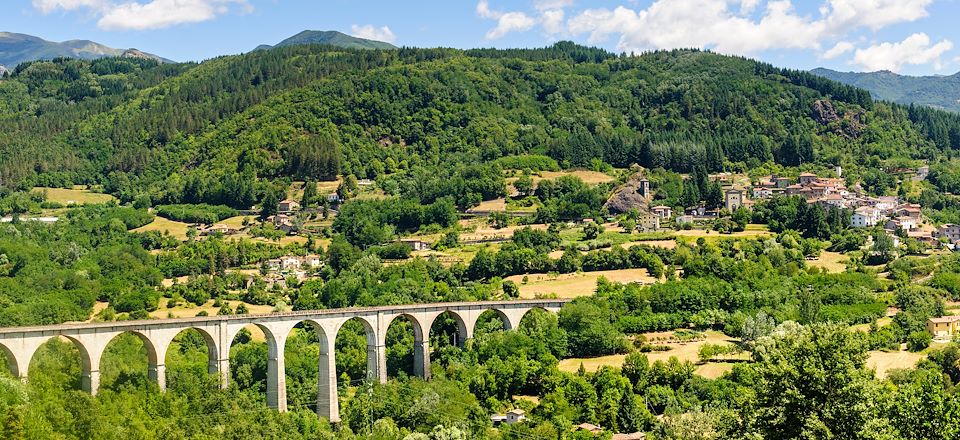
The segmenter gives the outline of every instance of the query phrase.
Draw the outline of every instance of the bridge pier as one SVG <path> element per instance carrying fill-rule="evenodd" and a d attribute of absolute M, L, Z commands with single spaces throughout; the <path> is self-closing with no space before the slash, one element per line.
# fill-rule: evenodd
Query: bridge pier
<path fill-rule="evenodd" d="M 336 370 L 335 355 L 332 349 L 334 343 L 328 343 L 325 348 L 322 344 L 319 362 L 318 381 L 318 405 L 317 410 L 318 416 L 326 418 L 331 422 L 336 423 L 340 421 L 339 405 L 338 398 L 338 386 Z"/>
<path fill-rule="evenodd" d="M 431 379 L 430 351 L 428 339 L 424 338 L 423 340 L 415 341 L 414 344 L 414 375 L 415 375 L 425 380 Z"/>
<path fill-rule="evenodd" d="M 161 392 L 166 392 L 166 373 L 164 364 L 155 364 L 148 366 L 148 378 L 152 381 L 157 384 Z"/>
<path fill-rule="evenodd" d="M 81 386 L 82 390 L 92 395 L 92 396 L 96 396 L 98 393 L 100 385 L 100 370 L 89 370 L 83 372 L 81 378 Z"/>

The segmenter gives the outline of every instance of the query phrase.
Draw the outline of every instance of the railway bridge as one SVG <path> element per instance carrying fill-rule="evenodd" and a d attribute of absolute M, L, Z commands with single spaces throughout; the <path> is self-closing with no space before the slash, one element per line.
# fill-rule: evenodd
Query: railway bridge
<path fill-rule="evenodd" d="M 567 300 L 536 299 L 507 301 L 442 303 L 337 309 L 254 315 L 240 315 L 96 323 L 68 324 L 0 329 L 0 349 L 6 356 L 10 372 L 25 382 L 31 360 L 40 346 L 52 338 L 67 338 L 78 348 L 82 361 L 82 389 L 96 395 L 100 384 L 100 360 L 108 344 L 121 334 L 130 333 L 142 339 L 148 354 L 148 376 L 164 391 L 166 387 L 165 360 L 167 351 L 176 336 L 185 330 L 194 329 L 204 336 L 208 352 L 208 372 L 219 375 L 222 387 L 228 387 L 230 376 L 230 347 L 235 336 L 246 326 L 253 325 L 263 331 L 268 347 L 267 399 L 268 405 L 280 411 L 287 411 L 284 349 L 286 340 L 293 328 L 299 325 L 311 326 L 319 337 L 320 352 L 317 414 L 334 422 L 340 421 L 334 347 L 338 332 L 347 321 L 357 319 L 365 329 L 367 344 L 367 379 L 386 382 L 386 337 L 388 328 L 395 319 L 406 319 L 412 324 L 414 335 L 414 374 L 425 379 L 430 378 L 430 358 L 429 335 L 432 324 L 440 315 L 447 313 L 457 321 L 458 333 L 464 340 L 472 338 L 476 322 L 482 313 L 493 310 L 499 317 L 505 330 L 516 329 L 525 315 L 535 307 L 556 313 Z"/>

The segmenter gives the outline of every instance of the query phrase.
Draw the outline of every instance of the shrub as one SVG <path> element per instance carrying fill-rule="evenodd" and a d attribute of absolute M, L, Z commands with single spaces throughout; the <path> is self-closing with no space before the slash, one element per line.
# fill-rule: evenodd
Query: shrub
<path fill-rule="evenodd" d="M 227 206 L 220 205 L 198 204 L 177 204 L 175 205 L 160 205 L 156 207 L 156 211 L 159 215 L 172 220 L 190 223 L 212 224 L 224 219 L 232 217 L 237 215 L 237 211 Z"/>

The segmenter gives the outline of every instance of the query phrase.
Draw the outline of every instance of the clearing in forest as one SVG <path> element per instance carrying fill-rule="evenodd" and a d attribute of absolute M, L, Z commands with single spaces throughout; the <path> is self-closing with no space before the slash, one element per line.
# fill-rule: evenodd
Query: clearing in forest
<path fill-rule="evenodd" d="M 153 222 L 133 230 L 132 232 L 142 232 L 157 231 L 162 234 L 167 232 L 172 236 L 182 241 L 187 239 L 187 231 L 190 226 L 186 223 L 170 220 L 160 216 L 156 216 Z"/>
<path fill-rule="evenodd" d="M 706 344 L 735 344 L 737 340 L 717 331 L 706 331 L 702 340 L 686 342 L 671 342 L 660 344 L 671 347 L 671 350 L 644 353 L 651 363 L 659 360 L 666 362 L 671 357 L 676 357 L 681 361 L 687 361 L 697 364 L 696 374 L 708 378 L 715 378 L 732 369 L 736 361 L 749 361 L 749 353 L 744 353 L 732 357 L 735 362 L 710 362 L 699 364 L 699 349 Z M 573 373 L 577 371 L 582 363 L 586 372 L 593 372 L 604 366 L 621 368 L 626 355 L 621 354 L 592 358 L 572 358 L 561 360 L 558 366 L 560 370 Z M 655 332 L 643 334 L 649 340 L 659 337 L 669 337 L 673 332 Z"/>
<path fill-rule="evenodd" d="M 73 188 L 74 189 L 58 188 L 34 187 L 33 192 L 46 193 L 46 198 L 48 202 L 57 203 L 64 205 L 72 205 L 101 204 L 116 200 L 112 195 L 93 192 L 87 189 Z"/>
<path fill-rule="evenodd" d="M 621 283 L 639 282 L 649 284 L 656 282 L 655 278 L 649 275 L 646 269 L 641 268 L 637 269 L 628 269 L 553 275 L 549 274 L 532 274 L 511 276 L 505 279 L 515 282 L 519 286 L 521 298 L 534 298 L 540 295 L 548 295 L 555 294 L 560 298 L 573 298 L 592 295 L 596 288 L 597 279 L 602 276 L 611 281 Z M 524 285 L 523 278 L 527 277 L 528 282 Z"/>
<path fill-rule="evenodd" d="M 813 260 L 808 260 L 807 264 L 812 267 L 816 267 L 825 269 L 830 273 L 840 273 L 846 270 L 846 263 L 849 259 L 843 254 L 836 252 L 823 251 L 820 256 Z"/>

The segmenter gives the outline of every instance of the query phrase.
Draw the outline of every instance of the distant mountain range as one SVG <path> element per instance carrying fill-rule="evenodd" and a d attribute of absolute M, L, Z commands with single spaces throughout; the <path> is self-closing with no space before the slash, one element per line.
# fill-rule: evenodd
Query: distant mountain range
<path fill-rule="evenodd" d="M 346 48 L 369 49 L 396 49 L 397 47 L 389 43 L 361 38 L 355 37 L 336 31 L 317 31 L 305 30 L 273 46 L 267 45 L 261 45 L 253 50 L 263 50 L 294 45 L 321 44 L 336 46 Z"/>
<path fill-rule="evenodd" d="M 51 42 L 38 37 L 24 34 L 0 32 L 0 66 L 4 66 L 8 69 L 12 69 L 22 62 L 65 57 L 87 59 L 92 59 L 121 56 L 147 58 L 155 59 L 162 62 L 172 62 L 166 59 L 134 49 L 116 49 L 88 40 L 73 40 L 62 42 Z"/>
<path fill-rule="evenodd" d="M 956 112 L 960 112 L 960 73 L 949 76 L 911 76 L 901 75 L 888 71 L 881 71 L 868 73 L 846 72 L 840 72 L 823 68 L 819 68 L 810 71 L 814 74 L 843 83 L 862 88 L 871 92 L 874 97 L 903 104 L 920 104 Z"/>

